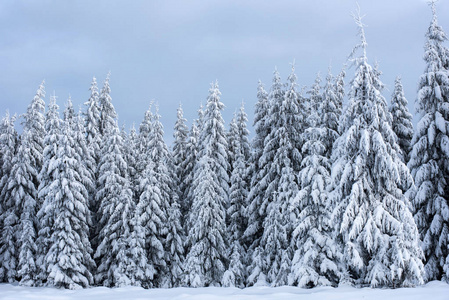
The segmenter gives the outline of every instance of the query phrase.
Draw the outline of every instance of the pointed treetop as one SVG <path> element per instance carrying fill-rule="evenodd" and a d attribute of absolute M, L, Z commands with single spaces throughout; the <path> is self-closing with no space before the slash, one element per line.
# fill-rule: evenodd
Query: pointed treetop
<path fill-rule="evenodd" d="M 362 20 L 365 16 L 360 14 L 360 7 L 357 3 L 357 7 L 356 11 L 351 14 L 358 28 L 358 34 L 360 38 L 360 43 L 354 47 L 349 57 L 349 59 L 353 61 L 356 60 L 354 57 L 358 49 L 362 49 L 362 56 L 360 57 L 363 61 L 367 61 L 367 57 L 366 53 L 367 43 L 366 41 L 364 27 L 367 25 L 363 24 Z"/>

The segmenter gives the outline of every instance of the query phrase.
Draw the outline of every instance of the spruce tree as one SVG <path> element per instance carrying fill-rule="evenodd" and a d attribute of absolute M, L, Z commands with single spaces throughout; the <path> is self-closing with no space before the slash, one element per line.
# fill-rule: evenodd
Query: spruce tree
<path fill-rule="evenodd" d="M 378 88 L 383 86 L 378 77 L 378 73 L 368 64 L 366 53 L 366 43 L 363 26 L 360 16 L 355 16 L 362 42 L 354 49 L 353 58 L 359 49 L 362 52 L 360 56 L 354 59 L 356 71 L 352 81 L 348 104 L 341 119 L 342 135 L 337 140 L 334 148 L 332 174 L 333 186 L 332 197 L 334 214 L 332 225 L 336 230 L 336 240 L 341 243 L 344 255 L 344 263 L 348 274 L 357 284 L 364 285 L 390 287 L 412 286 L 423 282 L 422 253 L 419 248 L 419 239 L 418 232 L 409 208 L 410 204 L 408 198 L 403 194 L 412 186 L 412 180 L 408 170 L 400 158 L 400 150 L 394 133 L 390 125 L 391 116 L 388 111 L 386 102 Z"/>
<path fill-rule="evenodd" d="M 268 125 L 269 111 L 269 107 L 268 94 L 265 90 L 263 84 L 259 80 L 257 96 L 258 100 L 255 106 L 255 111 L 253 127 L 255 131 L 255 136 L 252 142 L 252 152 L 250 157 L 248 170 L 249 192 L 246 202 L 246 217 L 248 221 L 243 237 L 243 242 L 248 251 L 246 258 L 248 262 L 252 260 L 253 253 L 259 244 L 261 233 L 261 217 L 259 214 L 259 206 L 263 197 L 263 189 L 260 187 L 259 182 L 263 174 L 263 170 L 260 166 L 259 160 L 263 153 L 264 141 L 269 132 L 270 128 Z"/>
<path fill-rule="evenodd" d="M 227 144 L 223 119 L 221 115 L 224 106 L 220 99 L 221 94 L 217 83 L 211 85 L 209 92 L 200 139 L 201 143 L 199 155 L 199 161 L 194 171 L 195 177 L 193 184 L 194 188 L 192 209 L 189 214 L 189 220 L 188 253 L 186 257 L 185 270 L 187 275 L 186 284 L 197 287 L 201 286 L 220 285 L 227 264 L 226 253 L 226 217 L 225 204 L 228 200 L 228 190 L 229 186 Z"/>
<path fill-rule="evenodd" d="M 100 221 L 99 244 L 94 257 L 98 260 L 98 269 L 95 279 L 96 283 L 111 287 L 129 285 L 144 285 L 147 279 L 151 274 L 151 268 L 146 261 L 147 257 L 145 251 L 145 234 L 136 214 L 136 206 L 132 196 L 132 192 L 127 174 L 127 165 L 122 151 L 123 143 L 117 124 L 107 129 L 102 146 L 102 156 L 99 166 L 99 189 L 97 193 L 97 201 L 101 201 L 99 211 L 101 216 Z"/>
<path fill-rule="evenodd" d="M 174 138 L 172 154 L 173 152 L 173 164 L 175 169 L 175 173 L 177 182 L 176 184 L 179 188 L 179 192 L 178 196 L 179 200 L 182 205 L 184 213 L 186 208 L 184 207 L 186 192 L 188 188 L 185 184 L 186 184 L 186 177 L 189 176 L 187 165 L 186 165 L 189 161 L 187 149 L 188 137 L 189 131 L 186 125 L 186 120 L 183 115 L 182 105 L 180 104 L 177 110 L 177 120 L 174 127 L 174 131 L 173 136 Z"/>
<path fill-rule="evenodd" d="M 84 103 L 86 110 L 83 114 L 85 131 L 86 143 L 87 150 L 92 160 L 90 165 L 88 165 L 88 169 L 91 174 L 92 181 L 94 189 L 89 191 L 89 207 L 91 211 L 93 225 L 91 229 L 90 236 L 93 248 L 96 249 L 95 236 L 97 230 L 95 224 L 98 224 L 98 220 L 97 216 L 99 204 L 95 201 L 96 186 L 98 178 L 97 169 L 101 157 L 100 146 L 102 139 L 100 131 L 100 125 L 101 119 L 99 97 L 98 89 L 96 79 L 97 78 L 93 77 L 90 89 L 91 94 L 87 102 Z"/>
<path fill-rule="evenodd" d="M 449 72 L 446 67 L 449 60 L 448 50 L 443 44 L 447 38 L 442 28 L 438 25 L 435 7 L 435 3 L 431 2 L 432 6 L 433 18 L 426 34 L 427 39 L 424 56 L 426 64 L 425 73 L 420 77 L 417 105 L 417 110 L 421 118 L 417 125 L 412 141 L 412 149 L 408 165 L 415 182 L 416 191 L 413 203 L 416 223 L 423 242 L 422 246 L 425 257 L 425 280 L 428 281 L 442 278 L 443 274 L 449 272 L 443 270 L 448 254 L 449 211 L 448 202 L 448 150 L 447 146 L 449 142 L 448 133 L 448 125 L 449 113 L 448 109 L 449 95 Z"/>
<path fill-rule="evenodd" d="M 288 283 L 297 285 L 303 288 L 309 288 L 324 285 L 337 285 L 340 277 L 339 263 L 341 256 L 331 234 L 332 230 L 330 223 L 331 207 L 328 202 L 328 194 L 327 189 L 330 184 L 330 167 L 329 160 L 326 156 L 328 137 L 335 138 L 335 130 L 328 128 L 325 124 L 335 125 L 332 115 L 321 119 L 319 113 L 326 111 L 325 107 L 335 107 L 333 102 L 327 103 L 334 100 L 328 90 L 330 85 L 330 76 L 328 76 L 326 87 L 322 102 L 313 109 L 308 119 L 309 128 L 304 131 L 304 143 L 302 151 L 305 156 L 302 162 L 302 167 L 299 173 L 300 190 L 295 199 L 293 205 L 300 213 L 295 223 L 291 242 L 295 251 L 292 263 L 292 271 Z M 332 134 L 328 133 L 333 130 Z M 329 108 L 328 113 L 331 113 Z"/>
<path fill-rule="evenodd" d="M 182 217 L 182 222 L 184 228 L 187 224 L 188 215 L 193 202 L 194 194 L 194 188 L 193 184 L 195 167 L 197 163 L 199 147 L 199 137 L 198 120 L 195 120 L 192 124 L 189 135 L 186 145 L 185 176 L 183 184 L 185 188 L 184 192 L 180 199 L 180 206 Z"/>
<path fill-rule="evenodd" d="M 38 284 L 44 284 L 48 277 L 48 270 L 45 258 L 50 246 L 50 238 L 52 233 L 54 222 L 54 210 L 49 211 L 48 208 L 53 206 L 53 199 L 56 193 L 54 185 L 58 175 L 57 162 L 58 149 L 61 138 L 61 121 L 59 115 L 59 107 L 56 103 L 56 96 L 52 95 L 50 100 L 46 114 L 46 120 L 45 127 L 46 133 L 44 139 L 43 166 L 39 175 L 39 182 L 38 195 L 39 201 L 42 205 L 39 210 L 37 215 L 39 222 L 39 230 L 37 239 L 38 255 L 37 261 L 39 268 Z"/>
<path fill-rule="evenodd" d="M 82 129 L 79 119 L 72 115 L 73 108 L 69 98 L 65 113 L 65 117 L 55 159 L 51 165 L 52 171 L 51 175 L 52 182 L 47 188 L 42 216 L 50 223 L 48 246 L 48 251 L 45 257 L 45 265 L 48 273 L 47 284 L 51 286 L 62 287 L 72 289 L 84 288 L 93 284 L 93 277 L 91 273 L 95 265 L 92 256 L 92 250 L 90 245 L 89 236 L 90 213 L 88 205 L 88 191 L 84 182 L 90 182 L 90 178 L 85 178 L 87 172 L 81 156 L 85 154 L 79 147 L 80 134 L 75 131 Z M 81 136 L 82 142 L 85 136 Z"/>
<path fill-rule="evenodd" d="M 249 150 L 248 131 L 246 128 L 247 117 L 242 103 L 239 113 L 234 116 L 234 130 L 231 132 L 235 135 L 232 139 L 233 145 L 233 164 L 230 182 L 229 205 L 227 212 L 229 222 L 228 237 L 230 247 L 228 256 L 230 259 L 228 268 L 223 277 L 223 286 L 229 286 L 244 287 L 245 273 L 244 267 L 245 259 L 245 250 L 242 242 L 242 237 L 247 225 L 245 216 L 246 204 L 249 189 L 247 176 L 248 168 Z M 245 151 L 247 156 L 245 157 Z"/>
<path fill-rule="evenodd" d="M 16 116 L 10 116 L 7 112 L 0 125 L 0 144 L 2 156 L 2 164 L 1 166 L 2 176 L 0 180 L 0 228 L 1 232 L 0 237 L 0 282 L 14 282 L 16 278 L 17 256 L 16 234 L 15 230 L 18 222 L 18 216 L 14 200 L 11 196 L 8 186 L 11 172 L 13 166 L 12 162 L 16 154 L 16 150 L 18 142 L 18 135 L 14 127 Z"/>
<path fill-rule="evenodd" d="M 409 158 L 409 154 L 411 150 L 411 142 L 413 135 L 413 131 L 412 116 L 409 112 L 407 105 L 408 105 L 407 99 L 405 97 L 400 77 L 397 77 L 395 81 L 395 88 L 392 96 L 391 105 L 389 110 L 392 116 L 392 128 L 397 137 L 399 146 L 400 146 L 404 163 L 408 163 Z"/>
<path fill-rule="evenodd" d="M 261 284 L 265 281 L 267 269 L 266 264 L 262 266 L 258 264 L 265 261 L 262 255 L 264 250 L 260 244 L 262 235 L 264 231 L 263 223 L 267 214 L 267 204 L 263 204 L 266 198 L 266 190 L 269 184 L 265 178 L 273 157 L 266 157 L 265 148 L 267 138 L 274 129 L 271 125 L 272 120 L 272 116 L 271 112 L 275 102 L 281 102 L 284 96 L 284 92 L 279 73 L 275 70 L 270 93 L 268 95 L 259 81 L 258 94 L 258 101 L 256 105 L 256 109 L 254 125 L 256 134 L 253 143 L 253 151 L 252 163 L 250 171 L 251 179 L 251 184 L 247 207 L 248 225 L 244 235 L 246 240 L 249 245 L 249 252 L 251 264 L 248 267 L 249 276 L 247 281 L 249 285 L 254 285 L 257 281 Z"/>

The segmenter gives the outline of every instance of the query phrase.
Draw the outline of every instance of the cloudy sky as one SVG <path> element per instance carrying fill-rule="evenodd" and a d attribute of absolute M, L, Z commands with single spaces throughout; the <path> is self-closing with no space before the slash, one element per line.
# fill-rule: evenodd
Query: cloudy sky
<path fill-rule="evenodd" d="M 90 1 L 83 0 L 73 1 L 14 1 L 0 0 L 0 112 L 24 113 L 40 82 L 45 78 L 47 97 L 55 91 L 61 109 L 70 94 L 77 108 L 89 98 L 89 87 L 93 76 L 97 77 L 100 87 L 106 75 L 110 70 L 113 103 L 119 115 L 120 124 L 139 124 L 152 99 L 159 103 L 167 141 L 171 141 L 172 129 L 175 119 L 177 106 L 182 102 L 189 124 L 196 116 L 196 110 L 201 102 L 205 103 L 210 83 L 218 79 L 225 107 L 224 116 L 227 124 L 243 99 L 252 124 L 252 113 L 256 98 L 257 83 L 260 78 L 269 89 L 273 71 L 276 65 L 284 81 L 290 71 L 290 64 L 294 59 L 300 86 L 311 86 L 318 71 L 324 76 L 330 63 L 335 74 L 339 72 L 352 48 L 358 41 L 356 28 L 350 14 L 356 7 L 356 1 L 342 0 L 282 0 L 276 1 L 206 0 Z M 387 88 L 384 93 L 388 100 L 393 89 L 394 77 L 401 75 L 412 112 L 415 99 L 418 79 L 424 68 L 423 56 L 424 36 L 431 19 L 431 12 L 425 0 L 358 0 L 366 26 L 369 62 L 378 61 L 383 74 L 382 79 Z M 449 1 L 440 1 L 437 5 L 440 25 L 449 33 Z M 348 79 L 352 77 L 354 70 L 348 70 Z"/>

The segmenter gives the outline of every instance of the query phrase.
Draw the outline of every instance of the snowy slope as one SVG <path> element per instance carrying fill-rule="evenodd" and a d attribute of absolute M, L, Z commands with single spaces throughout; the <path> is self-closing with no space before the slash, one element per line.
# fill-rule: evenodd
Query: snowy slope
<path fill-rule="evenodd" d="M 357 300 L 361 299 L 368 300 L 419 300 L 423 299 L 440 300 L 449 300 L 449 285 L 442 282 L 434 281 L 416 288 L 403 288 L 394 290 L 365 288 L 359 289 L 347 286 L 336 288 L 325 287 L 310 289 L 303 289 L 287 286 L 275 288 L 263 287 L 252 287 L 241 290 L 236 288 L 195 288 L 153 289 L 147 290 L 135 287 L 117 288 L 113 289 L 102 287 L 78 290 L 67 290 L 51 288 L 30 288 L 7 284 L 0 284 L 0 300 L 26 299 L 65 300 L 75 299 L 90 300 L 107 300 L 142 299 L 160 300 L 165 299 L 179 299 L 186 300 L 190 299 L 201 300 L 230 299 L 236 300 L 240 299 L 247 300 L 279 299 L 286 300 L 292 299 L 299 300 L 303 299 L 312 300 L 342 299 L 347 300 Z"/>

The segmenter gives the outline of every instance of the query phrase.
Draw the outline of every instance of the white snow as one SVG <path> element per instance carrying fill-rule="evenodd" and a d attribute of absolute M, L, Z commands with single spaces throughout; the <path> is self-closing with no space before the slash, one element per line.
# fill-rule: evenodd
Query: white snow
<path fill-rule="evenodd" d="M 25 287 L 9 284 L 0 284 L 0 300 L 25 300 L 23 299 L 68 300 L 72 299 L 95 300 L 104 300 L 147 299 L 157 300 L 168 299 L 196 300 L 237 299 L 249 300 L 278 299 L 287 300 L 292 299 L 299 300 L 303 299 L 314 300 L 342 299 L 347 300 L 381 300 L 419 300 L 423 299 L 442 300 L 447 300 L 449 296 L 449 285 L 439 281 L 432 281 L 425 285 L 414 288 L 386 289 L 358 288 L 343 285 L 338 288 L 322 287 L 311 289 L 304 289 L 288 286 L 272 288 L 268 287 L 252 287 L 244 289 L 211 287 L 205 288 L 184 288 L 162 289 L 151 289 L 147 290 L 135 287 L 113 288 L 100 287 L 77 290 L 70 290 L 50 288 L 35 288 Z"/>

